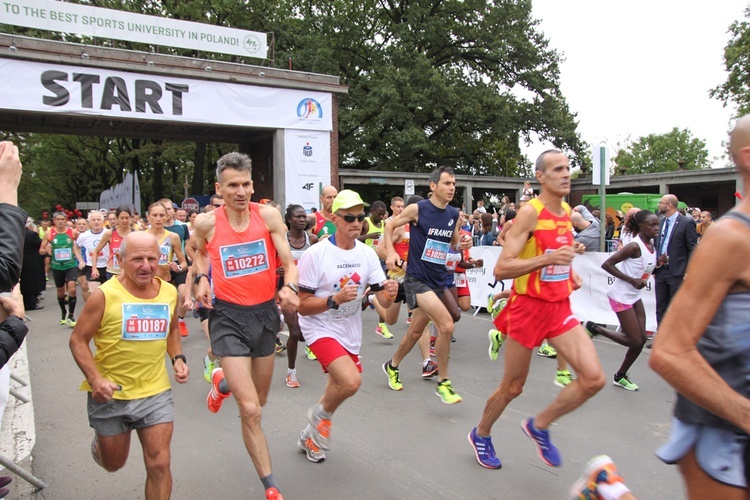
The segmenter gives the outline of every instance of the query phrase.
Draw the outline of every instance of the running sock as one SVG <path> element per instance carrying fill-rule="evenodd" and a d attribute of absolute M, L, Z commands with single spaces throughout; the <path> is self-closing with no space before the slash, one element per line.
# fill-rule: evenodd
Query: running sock
<path fill-rule="evenodd" d="M 296 374 L 296 368 L 288 368 L 287 371 L 288 374 Z"/>
<path fill-rule="evenodd" d="M 617 381 L 621 378 L 625 376 L 625 373 L 616 372 L 614 376 L 614 380 Z"/>
<path fill-rule="evenodd" d="M 179 321 L 180 322 L 184 323 L 185 322 L 184 317 L 183 315 L 182 317 L 178 317 Z"/>
<path fill-rule="evenodd" d="M 397 370 L 398 368 L 398 366 L 394 366 L 392 363 L 392 360 L 389 360 L 388 364 L 389 368 L 393 370 Z"/>
<path fill-rule="evenodd" d="M 74 296 L 69 296 L 68 301 L 68 313 L 70 318 L 74 318 L 74 313 L 76 306 L 77 298 Z"/>
<path fill-rule="evenodd" d="M 630 491 L 628 487 L 621 482 L 616 482 L 612 484 L 604 483 L 597 483 L 597 491 L 601 497 L 605 500 L 617 500 Z"/>
<path fill-rule="evenodd" d="M 278 488 L 277 484 L 276 484 L 274 479 L 273 474 L 269 474 L 269 475 L 262 478 L 260 478 L 263 485 L 266 490 L 273 487 Z"/>
<path fill-rule="evenodd" d="M 230 392 L 226 379 L 222 379 L 220 382 L 218 387 L 220 392 L 223 394 L 229 394 Z"/>
<path fill-rule="evenodd" d="M 332 414 L 326 412 L 321 404 L 317 404 L 314 410 L 313 411 L 314 414 L 320 417 L 324 420 L 329 420 L 332 418 Z"/>
<path fill-rule="evenodd" d="M 432 360 L 429 358 L 423 360 L 423 368 L 427 366 L 427 364 Z"/>
<path fill-rule="evenodd" d="M 58 298 L 58 303 L 62 313 L 62 318 L 65 319 L 67 318 L 66 301 L 67 300 L 63 297 L 64 298 Z"/>

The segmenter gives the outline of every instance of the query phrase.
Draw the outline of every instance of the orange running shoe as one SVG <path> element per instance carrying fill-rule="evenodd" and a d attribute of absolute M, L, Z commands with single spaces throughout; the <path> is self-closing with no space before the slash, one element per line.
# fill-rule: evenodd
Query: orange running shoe
<path fill-rule="evenodd" d="M 231 392 L 225 394 L 220 391 L 219 385 L 225 377 L 222 368 L 215 368 L 211 374 L 211 382 L 212 386 L 207 396 L 207 407 L 212 413 L 216 413 L 220 410 L 224 400 L 230 396 Z"/>
<path fill-rule="evenodd" d="M 187 326 L 185 322 L 183 321 L 178 321 L 179 325 L 179 329 L 181 337 L 188 337 L 189 334 Z"/>
<path fill-rule="evenodd" d="M 283 496 L 280 493 L 277 488 L 273 487 L 267 489 L 265 493 L 266 497 L 267 500 L 283 500 Z"/>

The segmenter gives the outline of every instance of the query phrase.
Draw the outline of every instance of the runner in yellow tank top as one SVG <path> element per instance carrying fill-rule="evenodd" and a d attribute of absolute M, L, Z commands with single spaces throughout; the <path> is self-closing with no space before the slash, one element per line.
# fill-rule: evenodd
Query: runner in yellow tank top
<path fill-rule="evenodd" d="M 187 264 L 185 256 L 182 250 L 181 242 L 179 237 L 176 233 L 169 232 L 164 228 L 164 224 L 167 218 L 167 209 L 159 202 L 155 202 L 150 205 L 148 211 L 148 218 L 150 225 L 148 232 L 156 237 L 159 244 L 160 253 L 157 271 L 157 276 L 167 282 L 171 282 L 171 271 L 179 272 L 187 268 Z M 178 262 L 174 263 L 172 258 L 174 254 L 177 258 Z"/>

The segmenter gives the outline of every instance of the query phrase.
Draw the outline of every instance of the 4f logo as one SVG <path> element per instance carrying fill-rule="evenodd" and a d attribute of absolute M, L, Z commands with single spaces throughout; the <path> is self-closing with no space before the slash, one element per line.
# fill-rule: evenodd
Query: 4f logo
<path fill-rule="evenodd" d="M 311 182 L 311 183 L 304 184 L 302 187 L 303 190 L 310 190 L 314 187 L 314 183 Z"/>

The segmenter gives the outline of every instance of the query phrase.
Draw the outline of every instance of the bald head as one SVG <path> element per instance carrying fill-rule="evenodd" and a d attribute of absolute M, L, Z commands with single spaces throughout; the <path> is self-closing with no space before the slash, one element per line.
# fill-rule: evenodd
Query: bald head
<path fill-rule="evenodd" d="M 320 195 L 321 207 L 322 211 L 330 213 L 333 201 L 336 196 L 337 196 L 338 192 L 336 188 L 332 186 L 325 186 L 322 190 Z"/>
<path fill-rule="evenodd" d="M 571 212 L 571 222 L 575 229 L 579 231 L 588 227 L 591 223 L 585 219 L 579 212 Z"/>
<path fill-rule="evenodd" d="M 126 235 L 121 244 L 119 250 L 120 260 L 125 261 L 128 252 L 135 249 L 142 250 L 153 250 L 155 253 L 158 260 L 159 252 L 159 243 L 157 239 L 153 234 L 143 231 L 133 231 Z"/>
<path fill-rule="evenodd" d="M 740 154 L 743 149 L 750 148 L 750 115 L 745 115 L 737 120 L 733 129 L 730 133 L 729 151 L 735 163 L 738 163 L 742 161 Z M 740 165 L 743 166 L 750 166 L 750 165 Z M 750 157 L 750 154 L 745 155 Z"/>

